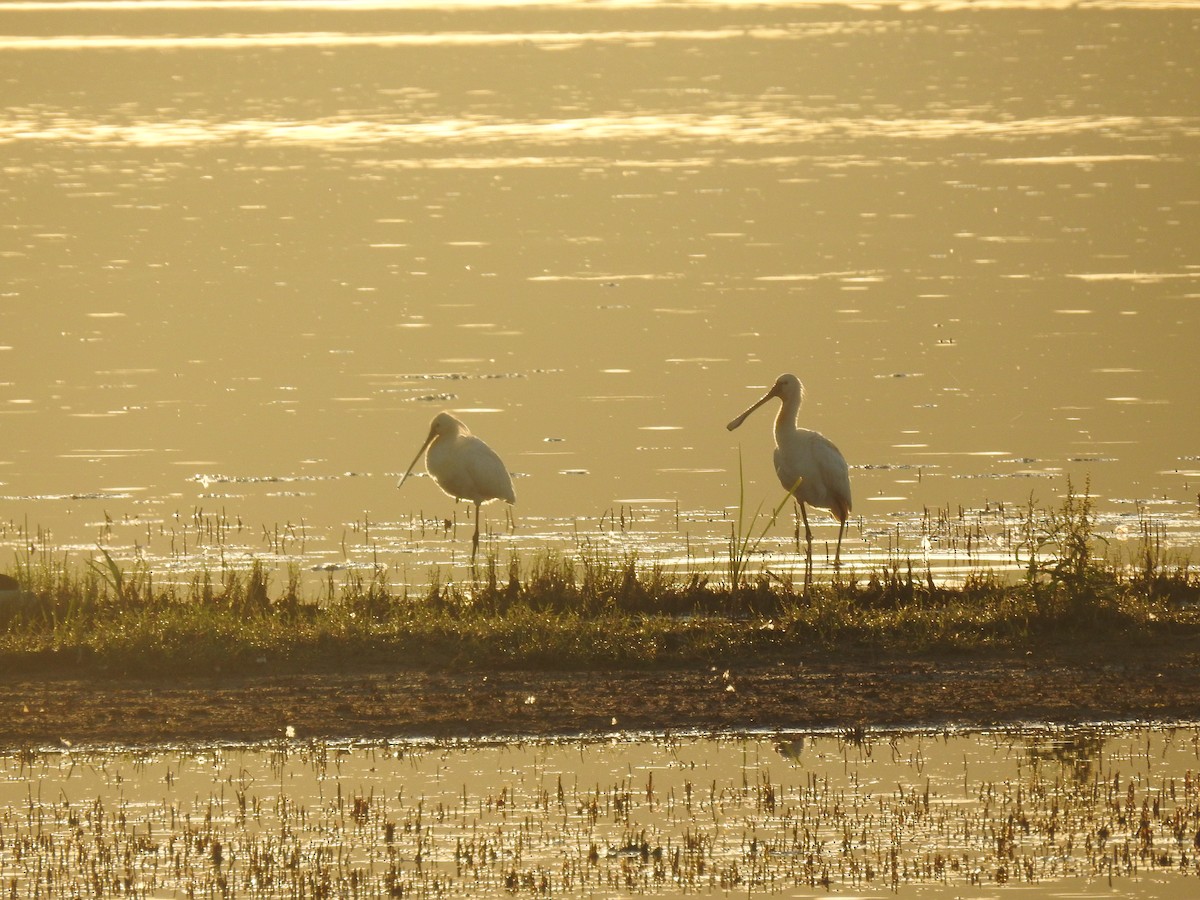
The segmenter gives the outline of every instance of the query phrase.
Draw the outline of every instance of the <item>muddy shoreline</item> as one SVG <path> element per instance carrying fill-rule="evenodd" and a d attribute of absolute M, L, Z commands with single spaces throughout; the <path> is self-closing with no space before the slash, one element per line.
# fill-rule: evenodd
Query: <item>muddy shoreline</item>
<path fill-rule="evenodd" d="M 1182 639 L 1141 647 L 1116 642 L 1043 651 L 1006 652 L 977 656 L 809 656 L 750 668 L 720 669 L 711 667 L 607 672 L 418 672 L 407 670 L 224 676 L 165 681 L 60 677 L 6 678 L 0 689 L 0 752 L 39 747 L 264 741 L 293 734 L 298 738 L 368 739 L 570 736 L 630 732 L 933 728 L 1119 721 L 1200 721 L 1200 641 Z"/>

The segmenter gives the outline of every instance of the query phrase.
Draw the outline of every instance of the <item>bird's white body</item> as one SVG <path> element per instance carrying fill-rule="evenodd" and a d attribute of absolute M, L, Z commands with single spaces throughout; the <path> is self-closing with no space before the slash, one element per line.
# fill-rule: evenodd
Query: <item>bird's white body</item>
<path fill-rule="evenodd" d="M 473 435 L 464 423 L 448 413 L 442 412 L 433 418 L 427 438 L 397 486 L 401 487 L 424 452 L 427 470 L 442 491 L 453 498 L 472 502 L 475 506 L 475 528 L 472 553 L 473 559 L 478 545 L 479 509 L 482 504 L 501 499 L 513 505 L 516 501 L 510 474 L 501 459 L 485 442 Z"/>
<path fill-rule="evenodd" d="M 798 484 L 792 492 L 798 502 L 828 510 L 840 522 L 845 522 L 851 510 L 851 493 L 847 464 L 837 447 L 823 435 L 815 431 L 796 427 L 794 419 L 790 422 L 776 423 L 776 448 L 774 452 L 774 464 L 777 475 L 785 490 L 790 490 Z"/>
<path fill-rule="evenodd" d="M 433 429 L 436 433 L 426 450 L 425 459 L 426 469 L 441 489 L 451 497 L 476 503 L 486 503 L 493 500 L 516 501 L 510 474 L 499 456 L 483 441 L 471 433 L 463 423 L 444 412 L 437 418 L 445 420 Z"/>
<path fill-rule="evenodd" d="M 836 558 L 840 558 L 840 545 L 845 525 L 852 508 L 852 502 L 848 466 L 842 454 L 834 444 L 820 433 L 797 426 L 797 418 L 804 396 L 803 386 L 795 375 L 786 374 L 780 376 L 769 391 L 726 427 L 733 431 L 754 411 L 772 398 L 778 397 L 782 402 L 774 424 L 775 441 L 774 462 L 776 473 L 784 489 L 790 492 L 799 506 L 805 529 L 807 542 L 811 545 L 811 535 L 805 509 L 806 504 L 828 510 L 839 523 L 838 549 Z"/>

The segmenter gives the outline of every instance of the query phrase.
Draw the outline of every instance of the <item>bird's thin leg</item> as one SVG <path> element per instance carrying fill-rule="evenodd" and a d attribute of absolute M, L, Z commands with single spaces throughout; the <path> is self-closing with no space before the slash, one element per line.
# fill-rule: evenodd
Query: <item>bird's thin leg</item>
<path fill-rule="evenodd" d="M 835 569 L 840 567 L 840 548 L 845 527 L 845 522 L 844 520 L 840 523 L 837 543 L 835 553 L 835 558 L 834 563 Z"/>
<path fill-rule="evenodd" d="M 479 527 L 480 505 L 477 501 L 475 504 L 475 528 L 473 536 L 471 560 L 473 565 L 476 557 L 479 541 Z"/>
<path fill-rule="evenodd" d="M 800 501 L 799 506 L 805 530 L 806 551 L 806 582 L 811 573 L 812 561 L 812 536 L 807 517 L 804 501 Z"/>
<path fill-rule="evenodd" d="M 807 517 L 805 505 L 803 501 L 799 503 L 799 507 L 803 521 L 805 533 L 805 541 L 809 548 L 809 552 L 811 553 L 812 536 L 811 531 Z"/>
<path fill-rule="evenodd" d="M 805 538 L 806 542 L 805 559 L 804 593 L 807 595 L 809 591 L 813 572 L 812 547 L 812 538 L 804 503 L 800 501 L 799 506 L 805 530 Z M 798 542 L 799 529 L 797 526 L 797 540 Z"/>

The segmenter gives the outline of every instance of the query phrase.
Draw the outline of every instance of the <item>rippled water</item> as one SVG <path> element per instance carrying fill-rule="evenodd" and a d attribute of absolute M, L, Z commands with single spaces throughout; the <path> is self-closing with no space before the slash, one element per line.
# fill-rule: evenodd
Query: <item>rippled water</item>
<path fill-rule="evenodd" d="M 423 581 L 431 567 L 465 559 L 465 514 L 425 479 L 393 488 L 438 409 L 453 409 L 500 453 L 516 476 L 516 509 L 488 509 L 492 550 L 601 549 L 686 566 L 720 559 L 736 515 L 740 446 L 749 508 L 778 500 L 766 411 L 733 436 L 723 426 L 782 371 L 795 371 L 809 388 L 802 422 L 831 436 L 851 462 L 856 503 L 846 559 L 869 567 L 900 547 L 954 565 L 976 525 L 973 552 L 993 566 L 1010 560 L 1005 521 L 1031 499 L 1047 506 L 1090 480 L 1106 537 L 1138 539 L 1147 530 L 1187 553 L 1200 534 L 1200 418 L 1195 415 L 1198 202 L 1197 3 L 591 3 L 97 2 L 0 3 L 2 281 L 0 296 L 0 540 L 14 552 L 90 554 L 100 542 L 119 559 L 184 570 L 261 558 L 312 568 L 388 565 L 397 581 Z M 776 527 L 764 547 L 790 566 L 791 525 Z M 822 516 L 818 540 L 836 535 Z"/>
<path fill-rule="evenodd" d="M 1200 874 L 1195 837 L 1200 826 L 1199 735 L 1195 728 L 1106 728 L 961 734 L 793 734 L 740 737 L 614 737 L 608 740 L 488 744 L 324 744 L 283 737 L 271 744 L 235 747 L 33 751 L 0 759 L 0 877 L 21 895 L 274 896 L 676 896 L 715 893 L 793 897 L 993 896 L 1004 887 L 1034 897 L 1092 896 L 1191 897 Z"/>

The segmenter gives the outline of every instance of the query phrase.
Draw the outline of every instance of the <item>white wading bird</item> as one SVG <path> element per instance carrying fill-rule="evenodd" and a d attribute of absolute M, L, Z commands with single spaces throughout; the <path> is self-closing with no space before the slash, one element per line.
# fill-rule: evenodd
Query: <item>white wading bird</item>
<path fill-rule="evenodd" d="M 442 491 L 453 498 L 470 501 L 475 505 L 475 529 L 472 541 L 472 563 L 475 559 L 479 540 L 479 512 L 481 504 L 500 499 L 514 505 L 516 500 L 509 472 L 500 458 L 487 444 L 472 434 L 463 422 L 446 412 L 441 412 L 432 421 L 428 436 L 397 486 L 401 487 L 422 455 L 426 452 L 426 469 Z"/>
<path fill-rule="evenodd" d="M 834 444 L 818 432 L 798 427 L 796 423 L 805 390 L 796 375 L 784 374 L 779 377 L 767 393 L 726 426 L 731 431 L 738 428 L 749 415 L 772 398 L 778 397 L 782 402 L 774 426 L 775 437 L 774 466 L 780 482 L 798 504 L 804 524 L 808 557 L 811 562 L 812 537 L 805 509 L 806 504 L 829 510 L 840 524 L 834 564 L 840 563 L 840 547 L 846 522 L 851 510 L 851 492 L 847 462 Z"/>

